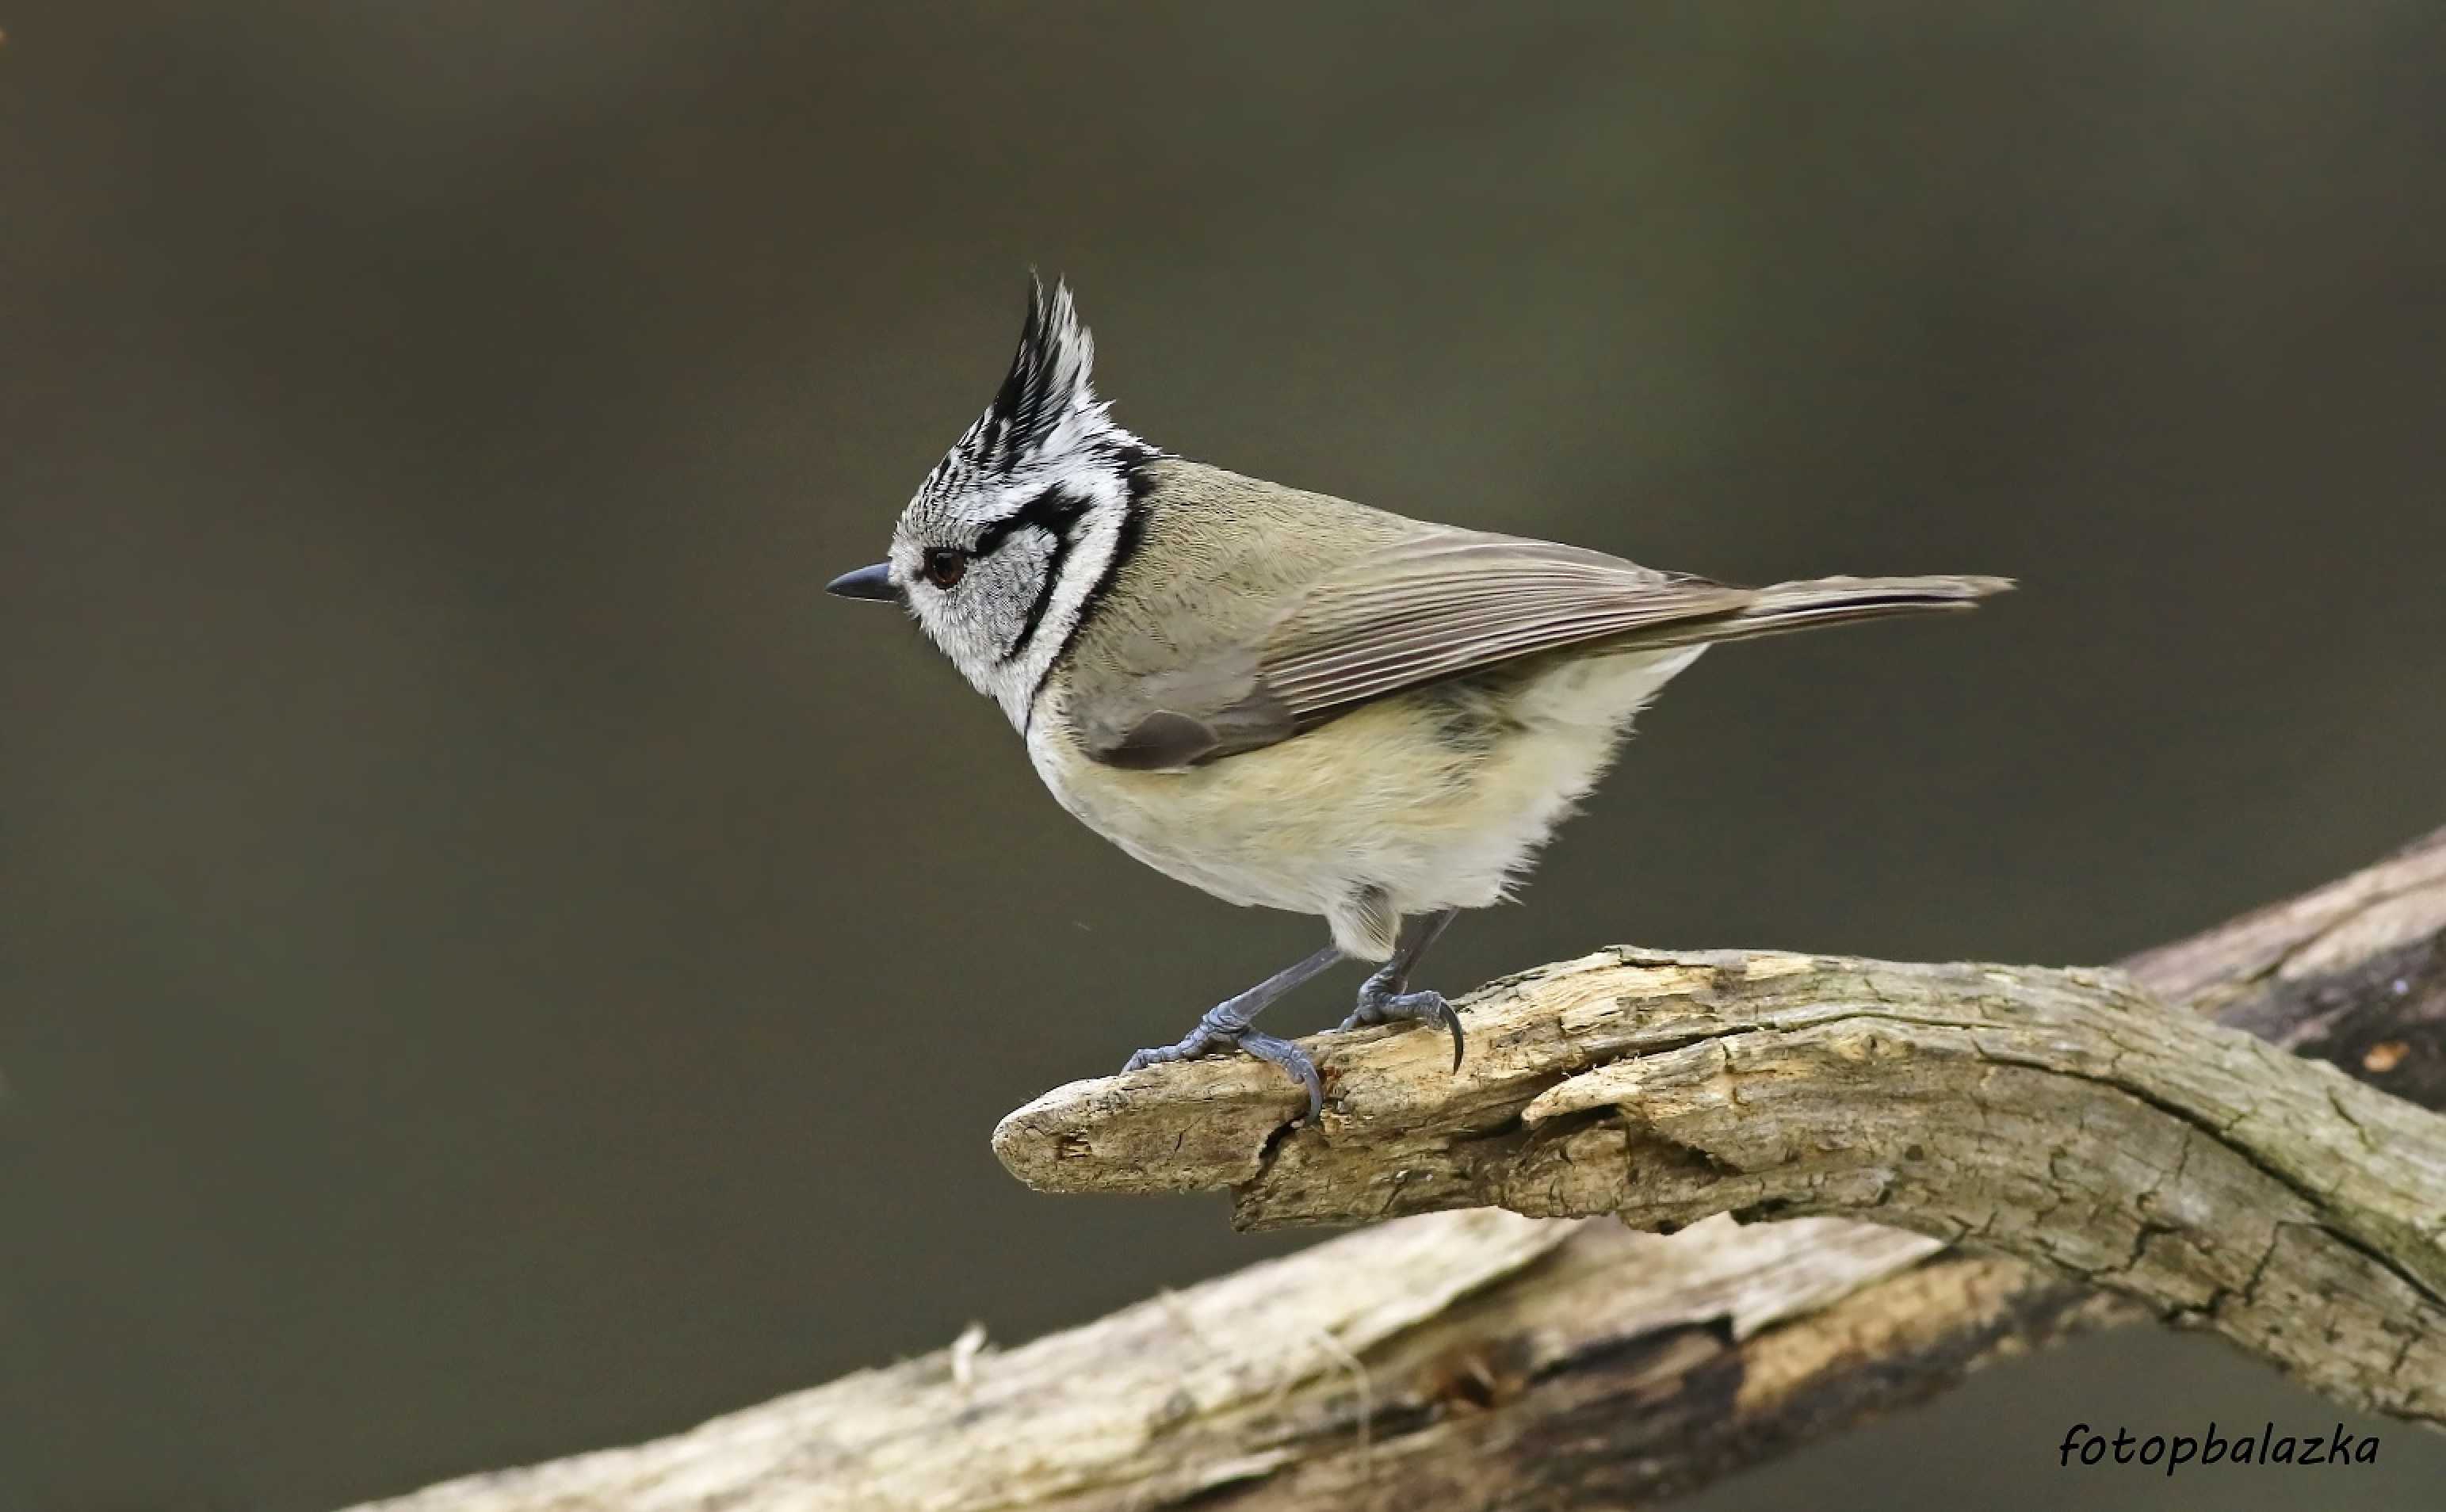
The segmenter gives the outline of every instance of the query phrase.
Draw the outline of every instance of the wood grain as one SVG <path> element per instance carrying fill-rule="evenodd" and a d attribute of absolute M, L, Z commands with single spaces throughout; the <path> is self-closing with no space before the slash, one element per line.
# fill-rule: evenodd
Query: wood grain
<path fill-rule="evenodd" d="M 1664 1496 L 1938 1390 L 1977 1366 L 2088 1328 L 2149 1317 L 2257 1335 L 2253 1346 L 2326 1389 L 2424 1421 L 2438 1416 L 2435 1177 L 2446 1056 L 2446 830 L 2360 873 L 2102 972 L 1885 964 L 1811 957 L 1609 951 L 1492 984 L 1472 1001 L 1473 1064 L 1457 1083 L 1421 1036 L 1382 1030 L 1309 1042 L 1335 1075 L 1335 1109 L 1318 1135 L 1283 1131 L 1293 1101 L 1256 1066 L 1208 1060 L 1061 1089 L 1007 1120 L 997 1147 L 1034 1180 L 1104 1190 L 1231 1184 L 1241 1221 L 1363 1220 L 1492 1195 L 1541 1211 L 1606 1211 L 1669 1225 L 1705 1210 L 1876 1212 L 1744 1224 L 1711 1216 L 1666 1239 L 1603 1219 L 1535 1219 L 1484 1206 L 1404 1216 L 1007 1352 L 944 1350 L 759 1406 L 658 1442 L 454 1481 L 383 1505 L 400 1512 L 834 1509 L 1402 1508 L 1491 1504 L 1562 1512 Z"/>

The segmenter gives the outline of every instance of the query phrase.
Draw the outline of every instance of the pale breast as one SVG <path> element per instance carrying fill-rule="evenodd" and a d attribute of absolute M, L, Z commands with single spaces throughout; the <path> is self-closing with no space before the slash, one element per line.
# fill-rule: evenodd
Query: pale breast
<path fill-rule="evenodd" d="M 1083 754 L 1063 717 L 1058 684 L 1042 696 L 1027 737 L 1031 760 L 1057 799 L 1082 822 L 1154 868 L 1232 902 L 1333 916 L 1362 888 L 1381 889 L 1402 915 L 1492 904 L 1607 767 L 1630 714 L 1697 652 L 1684 649 L 1665 658 L 1622 656 L 1559 663 L 1500 679 L 1457 680 L 1378 701 L 1291 740 L 1181 772 L 1132 772 L 1097 763 Z"/>

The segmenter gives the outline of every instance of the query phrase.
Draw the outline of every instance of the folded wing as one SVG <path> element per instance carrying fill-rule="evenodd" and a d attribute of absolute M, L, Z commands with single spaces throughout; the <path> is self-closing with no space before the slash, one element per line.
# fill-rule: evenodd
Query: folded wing
<path fill-rule="evenodd" d="M 1097 707 L 1077 711 L 1082 737 L 1095 758 L 1120 766 L 1162 769 L 1199 764 L 1286 740 L 1372 700 L 1542 652 L 1665 626 L 1730 618 L 1757 601 L 1758 591 L 1652 570 L 1604 553 L 1554 543 L 1458 530 L 1434 530 L 1378 550 L 1291 594 L 1251 643 L 1211 653 L 1107 695 Z"/>

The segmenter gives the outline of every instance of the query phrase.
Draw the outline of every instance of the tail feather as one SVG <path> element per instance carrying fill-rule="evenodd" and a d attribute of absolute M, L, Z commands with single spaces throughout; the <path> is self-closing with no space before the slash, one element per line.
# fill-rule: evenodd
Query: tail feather
<path fill-rule="evenodd" d="M 1834 577 L 1779 584 L 1759 589 L 1756 602 L 1734 616 L 1734 624 L 1756 625 L 1755 634 L 1892 614 L 1967 610 L 1983 598 L 2010 589 L 2011 579 L 1968 574 L 1873 578 Z"/>
<path fill-rule="evenodd" d="M 1974 607 L 1978 600 L 2011 589 L 2012 579 L 1974 575 L 1933 575 L 1863 578 L 1840 576 L 1785 583 L 1759 588 L 1748 606 L 1722 617 L 1679 623 L 1639 639 L 1642 644 L 1696 644 L 1740 640 L 1893 615 L 1961 611 Z"/>

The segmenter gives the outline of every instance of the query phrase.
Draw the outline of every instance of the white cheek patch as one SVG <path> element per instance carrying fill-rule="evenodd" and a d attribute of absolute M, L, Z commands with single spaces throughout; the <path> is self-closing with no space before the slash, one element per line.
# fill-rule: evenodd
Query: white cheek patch
<path fill-rule="evenodd" d="M 1016 725 L 1025 728 L 1028 705 L 1045 674 L 1071 639 L 1087 606 L 1118 553 L 1127 513 L 1125 493 L 1115 478 L 1093 499 L 1072 529 L 1066 548 L 1057 544 L 1048 547 L 1044 565 L 1056 569 L 1044 599 L 1044 608 L 1031 629 L 1025 623 L 1026 606 L 1014 620 L 1008 646 L 1025 644 L 994 668 L 993 686 L 987 689 Z"/>

